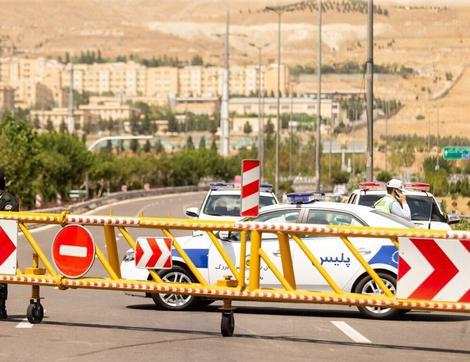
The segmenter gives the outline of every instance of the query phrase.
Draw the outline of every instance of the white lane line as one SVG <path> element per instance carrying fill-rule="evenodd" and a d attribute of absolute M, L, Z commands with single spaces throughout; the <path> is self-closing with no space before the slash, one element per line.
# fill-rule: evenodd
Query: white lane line
<path fill-rule="evenodd" d="M 33 326 L 33 324 L 29 323 L 27 319 L 28 318 L 24 318 L 21 322 L 16 325 L 16 328 L 24 329 L 28 328 L 32 328 Z"/>
<path fill-rule="evenodd" d="M 332 321 L 330 322 L 334 325 L 341 331 L 355 342 L 358 343 L 373 343 L 357 331 L 346 323 L 347 322 L 341 321 Z"/>

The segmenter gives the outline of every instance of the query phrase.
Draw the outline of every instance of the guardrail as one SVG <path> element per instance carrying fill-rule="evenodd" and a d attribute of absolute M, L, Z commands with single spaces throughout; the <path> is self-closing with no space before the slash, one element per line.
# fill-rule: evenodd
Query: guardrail
<path fill-rule="evenodd" d="M 470 313 L 470 295 L 469 280 L 458 273 L 457 281 L 464 290 L 464 296 L 460 300 L 434 300 L 430 296 L 398 298 L 380 276 L 379 271 L 369 264 L 354 243 L 357 238 L 387 239 L 392 247 L 400 248 L 400 258 L 402 258 L 402 243 L 425 241 L 431 246 L 437 243 L 448 252 L 454 244 L 464 251 L 467 247 L 468 254 L 459 253 L 461 265 L 470 265 L 470 233 L 455 231 L 448 232 L 417 229 L 403 229 L 285 224 L 275 224 L 252 222 L 210 221 L 160 218 L 74 215 L 65 213 L 58 214 L 0 212 L 0 228 L 12 227 L 4 223 L 17 223 L 33 250 L 33 266 L 23 269 L 18 268 L 12 273 L 0 273 L 0 282 L 5 283 L 32 285 L 32 294 L 27 312 L 28 319 L 32 324 L 41 322 L 43 314 L 39 293 L 40 286 L 55 286 L 60 289 L 79 288 L 187 295 L 191 295 L 223 300 L 221 331 L 224 336 L 232 336 L 235 324 L 232 305 L 232 300 L 242 300 L 330 304 L 380 308 L 434 310 Z M 96 255 L 108 277 L 66 277 L 52 264 L 25 225 L 30 223 L 53 224 L 62 226 L 79 225 L 82 229 L 92 225 L 103 227 L 107 258 L 95 242 Z M 148 270 L 154 281 L 125 280 L 121 276 L 120 263 L 115 232 L 119 232 L 131 247 L 136 251 L 136 243 L 127 228 L 141 228 L 158 230 L 166 237 L 172 240 L 174 248 L 198 282 L 188 284 L 164 282 L 156 271 Z M 332 273 L 328 271 L 312 247 L 317 236 L 338 237 L 377 287 L 376 294 L 343 291 Z M 172 230 L 202 231 L 207 234 L 231 275 L 212 284 L 206 280 L 191 258 L 173 234 Z M 318 271 L 329 286 L 330 291 L 316 291 L 297 288 L 292 252 L 294 245 L 309 260 L 311 269 Z M 239 257 L 238 263 L 226 250 L 223 243 L 216 235 L 216 231 L 240 232 Z M 263 233 L 277 234 L 282 268 L 275 265 L 263 248 Z M 265 288 L 260 281 L 260 268 L 263 261 L 278 280 L 279 288 Z M 41 261 L 45 268 L 39 267 Z"/>
<path fill-rule="evenodd" d="M 133 190 L 125 192 L 118 192 L 107 194 L 102 197 L 67 205 L 44 209 L 31 210 L 31 212 L 44 213 L 59 213 L 65 210 L 72 212 L 84 212 L 98 207 L 104 205 L 118 201 L 143 197 L 149 197 L 168 194 L 191 192 L 202 191 L 207 189 L 196 186 L 179 186 L 177 187 L 165 187 L 146 190 L 141 189 L 139 190 Z"/>

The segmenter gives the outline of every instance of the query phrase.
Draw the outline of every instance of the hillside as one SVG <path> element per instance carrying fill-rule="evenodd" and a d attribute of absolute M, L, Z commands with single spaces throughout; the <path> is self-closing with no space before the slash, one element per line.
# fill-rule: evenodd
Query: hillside
<path fill-rule="evenodd" d="M 250 42 L 271 44 L 264 52 L 265 61 L 275 62 L 277 51 L 277 18 L 275 14 L 261 11 L 265 6 L 290 3 L 289 1 L 243 0 L 203 0 L 199 1 L 171 0 L 0 0 L 3 18 L 0 28 L 0 41 L 2 55 L 42 56 L 57 57 L 68 53 L 77 54 L 86 50 L 100 50 L 104 57 L 133 54 L 144 57 L 165 55 L 187 60 L 196 54 L 202 55 L 206 63 L 222 65 L 223 40 L 215 34 L 224 33 L 226 14 L 230 9 L 231 32 L 240 36 L 231 36 L 231 64 L 248 64 L 257 62 L 256 50 L 246 44 Z M 409 79 L 397 78 L 375 82 L 376 97 L 399 99 L 406 107 L 390 121 L 397 126 L 389 128 L 391 132 L 428 133 L 423 124 L 428 118 L 435 119 L 436 109 L 440 107 L 441 134 L 462 134 L 466 128 L 466 116 L 470 111 L 466 97 L 470 82 L 470 73 L 466 70 L 455 88 L 445 97 L 432 101 L 456 79 L 465 66 L 470 50 L 470 37 L 466 31 L 470 24 L 470 3 L 466 1 L 452 1 L 453 7 L 445 8 L 440 1 L 413 1 L 391 0 L 374 2 L 389 13 L 375 16 L 375 42 L 374 57 L 377 64 L 398 64 L 413 68 L 417 74 Z M 323 64 L 331 64 L 352 61 L 362 64 L 366 61 L 366 13 L 340 12 L 331 9 L 323 15 Z M 282 61 L 292 65 L 298 64 L 316 66 L 317 14 L 309 11 L 285 13 L 282 19 Z M 352 89 L 364 91 L 364 81 L 360 79 L 341 80 L 325 77 L 324 90 Z M 308 82 L 298 86 L 298 91 L 311 91 L 317 88 Z M 424 113 L 425 121 L 416 121 L 416 115 Z M 377 132 L 383 132 L 383 122 L 377 122 Z M 335 0 L 323 0 L 326 4 L 335 3 Z M 451 73 L 450 80 L 446 81 L 446 73 Z"/>

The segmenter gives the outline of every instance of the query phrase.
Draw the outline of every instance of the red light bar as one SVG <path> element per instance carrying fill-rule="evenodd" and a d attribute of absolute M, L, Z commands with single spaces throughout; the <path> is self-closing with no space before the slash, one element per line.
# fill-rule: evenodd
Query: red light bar
<path fill-rule="evenodd" d="M 360 189 L 363 190 L 381 189 L 385 188 L 386 184 L 383 182 L 363 182 L 359 184 Z"/>
<path fill-rule="evenodd" d="M 427 183 L 405 183 L 404 188 L 405 186 L 405 189 L 415 190 L 422 191 L 430 191 L 430 185 Z"/>

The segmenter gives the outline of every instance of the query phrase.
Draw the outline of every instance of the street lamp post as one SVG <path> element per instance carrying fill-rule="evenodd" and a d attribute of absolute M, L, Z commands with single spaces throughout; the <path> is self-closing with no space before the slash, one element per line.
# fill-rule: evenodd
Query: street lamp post
<path fill-rule="evenodd" d="M 279 184 L 280 162 L 280 154 L 279 156 L 280 148 L 280 130 L 281 126 L 280 117 L 280 79 L 281 71 L 280 73 L 281 65 L 281 17 L 284 12 L 293 11 L 296 9 L 290 5 L 283 6 L 267 7 L 266 6 L 265 10 L 275 12 L 278 16 L 278 55 L 277 64 L 278 68 L 277 77 L 277 92 L 276 96 L 277 100 L 277 108 L 276 131 L 276 135 L 275 166 L 275 193 L 279 196 Z"/>
<path fill-rule="evenodd" d="M 262 95 L 264 92 L 262 82 L 262 50 L 270 45 L 270 43 L 266 43 L 263 45 L 257 45 L 253 43 L 249 43 L 249 46 L 256 48 L 258 51 L 258 101 L 259 105 L 258 114 L 258 125 L 259 129 L 258 134 L 258 158 L 260 162 L 260 179 L 262 179 L 264 174 L 263 170 L 264 166 L 264 126 L 262 110 Z"/>
<path fill-rule="evenodd" d="M 317 64 L 317 113 L 316 136 L 316 162 L 315 167 L 316 191 L 320 191 L 321 164 L 320 160 L 321 128 L 321 62 L 322 56 L 321 52 L 322 14 L 322 2 L 323 1 L 319 0 L 318 13 L 318 41 Z"/>

